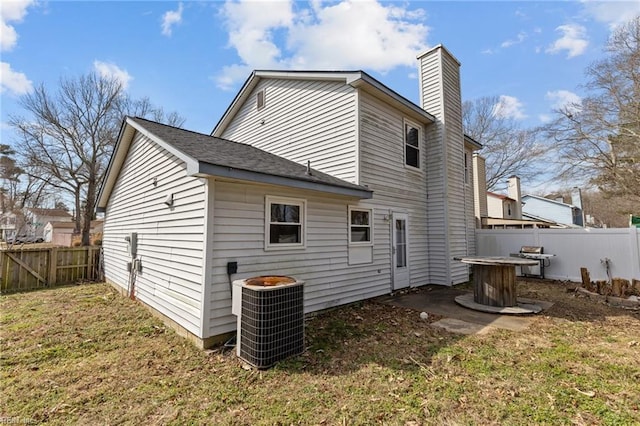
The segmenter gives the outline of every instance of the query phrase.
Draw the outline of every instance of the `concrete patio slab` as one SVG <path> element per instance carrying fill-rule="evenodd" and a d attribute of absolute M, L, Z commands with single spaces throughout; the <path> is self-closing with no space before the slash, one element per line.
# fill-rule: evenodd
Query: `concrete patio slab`
<path fill-rule="evenodd" d="M 468 294 L 469 290 L 462 290 L 450 287 L 438 286 L 429 286 L 421 291 L 385 296 L 379 299 L 380 302 L 416 310 L 417 314 L 425 312 L 443 316 L 445 320 L 441 320 L 431 325 L 442 327 L 450 331 L 464 334 L 483 333 L 490 331 L 491 327 L 519 331 L 525 330 L 531 323 L 536 315 L 506 315 L 481 312 L 463 307 L 454 301 L 457 296 Z M 549 302 L 536 300 L 527 300 L 541 306 L 544 311 L 553 305 Z"/>

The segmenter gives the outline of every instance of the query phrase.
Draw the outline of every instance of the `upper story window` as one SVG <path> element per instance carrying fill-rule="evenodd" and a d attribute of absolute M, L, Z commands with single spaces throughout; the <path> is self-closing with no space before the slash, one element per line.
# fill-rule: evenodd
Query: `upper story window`
<path fill-rule="evenodd" d="M 256 101 L 257 109 L 260 110 L 264 107 L 266 103 L 265 90 L 263 89 L 256 94 Z"/>
<path fill-rule="evenodd" d="M 372 209 L 355 208 L 349 207 L 349 244 L 368 245 L 372 244 Z"/>
<path fill-rule="evenodd" d="M 265 248 L 304 248 L 305 242 L 305 218 L 306 200 L 274 197 L 267 196 L 265 206 L 266 223 L 265 224 Z"/>
<path fill-rule="evenodd" d="M 405 165 L 416 168 L 420 168 L 420 128 L 419 126 L 409 122 L 405 122 L 404 128 L 405 132 Z"/>

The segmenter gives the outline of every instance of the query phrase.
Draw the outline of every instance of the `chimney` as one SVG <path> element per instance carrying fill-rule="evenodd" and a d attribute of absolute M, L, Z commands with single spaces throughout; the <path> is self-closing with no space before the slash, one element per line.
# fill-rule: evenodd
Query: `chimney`
<path fill-rule="evenodd" d="M 577 187 L 574 187 L 571 192 L 572 205 L 578 208 L 579 210 L 578 214 L 576 215 L 575 224 L 581 226 L 585 227 L 585 218 L 584 211 L 582 205 L 581 189 Z"/>
<path fill-rule="evenodd" d="M 473 171 L 474 193 L 474 212 L 476 220 L 476 228 L 482 228 L 482 217 L 488 217 L 487 195 L 486 174 L 485 159 L 477 153 L 473 153 Z"/>
<path fill-rule="evenodd" d="M 464 149 L 460 79 L 460 62 L 441 44 L 417 55 L 419 72 L 420 106 L 435 117 L 435 122 L 426 128 L 426 155 L 427 191 L 429 199 L 427 206 L 427 230 L 429 249 L 432 253 L 440 252 L 442 256 L 433 256 L 429 265 L 430 281 L 435 284 L 450 285 L 467 281 L 469 276 L 467 266 L 452 259 L 466 256 L 469 252 L 469 247 L 475 244 L 470 238 L 475 238 L 467 229 L 468 220 L 465 205 L 465 192 L 463 157 Z"/>
<path fill-rule="evenodd" d="M 522 202 L 520 181 L 519 177 L 513 174 L 508 180 L 508 197 L 514 199 L 516 202 L 515 210 L 513 214 L 514 219 L 522 219 Z"/>

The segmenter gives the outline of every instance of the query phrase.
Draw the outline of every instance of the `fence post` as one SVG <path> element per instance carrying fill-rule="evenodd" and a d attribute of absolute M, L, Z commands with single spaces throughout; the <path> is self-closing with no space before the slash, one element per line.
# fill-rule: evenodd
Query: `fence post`
<path fill-rule="evenodd" d="M 49 285 L 55 285 L 57 282 L 57 267 L 58 247 L 53 247 L 48 250 L 49 254 L 49 274 L 48 279 Z"/>
<path fill-rule="evenodd" d="M 93 247 L 91 246 L 87 246 L 87 279 L 92 280 L 94 279 L 93 268 L 94 261 L 93 256 Z"/>

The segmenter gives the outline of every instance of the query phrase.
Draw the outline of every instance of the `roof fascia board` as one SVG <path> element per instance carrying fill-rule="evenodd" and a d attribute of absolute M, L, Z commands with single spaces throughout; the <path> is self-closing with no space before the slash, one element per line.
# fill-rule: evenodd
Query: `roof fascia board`
<path fill-rule="evenodd" d="M 125 158 L 132 140 L 134 132 L 127 123 L 127 117 L 122 122 L 117 141 L 105 172 L 105 178 L 101 186 L 97 196 L 96 209 L 97 212 L 104 212 L 110 194 L 112 190 Z"/>
<path fill-rule="evenodd" d="M 144 136 L 150 139 L 161 147 L 187 164 L 187 169 L 195 167 L 198 163 L 194 158 L 186 154 L 182 151 L 176 148 L 159 137 L 149 131 L 141 125 L 129 118 L 127 120 L 130 125 L 138 132 Z"/>
<path fill-rule="evenodd" d="M 425 120 L 432 123 L 436 121 L 435 117 L 417 105 L 381 83 L 364 72 L 359 72 L 358 78 L 351 78 L 345 82 L 355 88 L 362 88 L 366 87 L 365 84 L 372 88 L 384 99 L 397 106 L 410 111 Z"/>
<path fill-rule="evenodd" d="M 479 150 L 483 148 L 483 145 L 474 139 L 469 136 L 465 134 L 464 135 L 465 144 L 469 145 L 473 148 L 474 152 L 475 150 Z"/>
<path fill-rule="evenodd" d="M 560 206 L 573 208 L 577 208 L 576 206 L 567 203 L 561 202 L 547 198 L 528 194 L 523 196 L 522 195 L 523 202 L 525 197 L 529 198 L 533 198 L 539 200 L 551 203 L 556 204 Z"/>
<path fill-rule="evenodd" d="M 130 147 L 137 132 L 150 139 L 161 147 L 186 163 L 187 170 L 197 170 L 197 161 L 150 132 L 130 117 L 126 117 L 123 123 L 118 140 L 106 172 L 106 178 L 102 186 L 98 195 L 96 207 L 96 212 L 104 212 L 110 195 L 123 165 Z"/>
<path fill-rule="evenodd" d="M 223 133 L 232 117 L 234 117 L 242 105 L 243 101 L 258 83 L 260 78 L 256 76 L 256 71 L 252 72 L 225 111 L 209 135 L 219 137 L 219 135 Z"/>
<path fill-rule="evenodd" d="M 349 80 L 357 79 L 361 77 L 362 72 L 358 71 L 286 71 L 264 70 L 258 70 L 254 72 L 257 77 L 266 78 L 297 80 L 305 80 L 334 81 L 343 81 L 349 84 Z"/>
<path fill-rule="evenodd" d="M 291 71 L 257 70 L 252 73 L 234 99 L 212 131 L 211 136 L 221 137 L 225 129 L 262 78 L 311 80 L 330 81 L 342 81 L 356 88 L 370 87 L 380 97 L 412 113 L 428 122 L 435 122 L 435 117 L 424 110 L 417 105 L 381 83 L 362 71 Z"/>
<path fill-rule="evenodd" d="M 265 174 L 251 171 L 243 170 L 201 162 L 200 161 L 197 173 L 192 173 L 193 176 L 204 177 L 212 176 L 239 180 L 260 183 L 291 187 L 299 189 L 310 190 L 340 195 L 362 199 L 371 199 L 373 196 L 373 191 L 364 189 L 349 188 L 314 182 L 279 176 Z"/>

